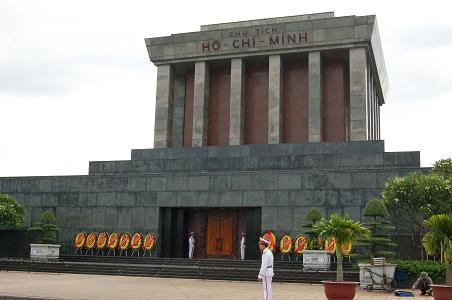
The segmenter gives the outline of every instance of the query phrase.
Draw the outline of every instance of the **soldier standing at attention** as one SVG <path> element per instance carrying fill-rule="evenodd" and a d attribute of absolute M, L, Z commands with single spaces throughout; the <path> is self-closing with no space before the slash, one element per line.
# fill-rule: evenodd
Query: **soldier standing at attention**
<path fill-rule="evenodd" d="M 194 232 L 192 232 L 190 233 L 189 242 L 189 253 L 188 255 L 189 259 L 193 259 L 193 257 L 195 246 Z"/>
<path fill-rule="evenodd" d="M 245 256 L 245 233 L 242 232 L 242 235 L 240 243 L 240 259 L 243 260 L 244 260 Z"/>
<path fill-rule="evenodd" d="M 270 242 L 262 238 L 260 238 L 259 244 L 259 248 L 262 252 L 262 261 L 260 271 L 258 276 L 258 280 L 261 280 L 263 284 L 264 300 L 272 300 L 272 278 L 274 274 L 273 269 L 273 256 L 272 252 L 269 248 Z"/>

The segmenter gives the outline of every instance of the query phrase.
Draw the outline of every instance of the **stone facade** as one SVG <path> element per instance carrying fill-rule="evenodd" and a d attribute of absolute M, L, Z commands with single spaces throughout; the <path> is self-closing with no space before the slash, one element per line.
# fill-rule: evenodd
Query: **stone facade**
<path fill-rule="evenodd" d="M 180 140 L 181 131 L 190 130 L 192 139 L 184 144 L 194 147 L 210 145 L 224 145 L 208 139 L 207 132 L 209 125 L 209 66 L 221 63 L 230 65 L 230 110 L 227 117 L 229 121 L 229 146 L 249 143 L 243 137 L 246 125 L 244 103 L 255 102 L 256 97 L 244 95 L 246 76 L 254 76 L 246 71 L 249 64 L 252 69 L 258 60 L 266 66 L 269 85 L 258 89 L 268 89 L 268 94 L 259 94 L 258 99 L 266 98 L 258 106 L 268 105 L 266 125 L 254 122 L 252 128 L 246 128 L 247 135 L 258 136 L 259 143 L 277 144 L 282 142 L 285 117 L 283 111 L 284 65 L 303 61 L 307 56 L 309 79 L 307 88 L 309 93 L 308 122 L 299 129 L 308 132 L 308 142 L 379 140 L 380 136 L 380 125 L 379 108 L 384 103 L 388 88 L 386 70 L 375 16 L 357 16 L 335 17 L 333 12 L 316 14 L 200 26 L 202 31 L 145 39 L 150 60 L 159 68 L 158 86 L 156 108 L 155 147 L 177 147 L 181 145 Z M 172 99 L 172 89 L 182 82 L 170 76 L 171 67 L 183 74 L 188 65 L 194 67 L 194 107 L 192 115 L 183 117 L 193 120 L 193 126 L 185 129 L 176 125 L 184 123 L 172 119 L 180 120 L 182 109 L 173 109 L 172 103 L 182 103 L 180 94 L 176 90 Z M 329 95 L 342 95 L 343 99 L 339 108 L 325 109 L 324 90 L 329 90 Z M 324 80 L 328 72 L 335 78 L 331 83 Z M 345 84 L 339 86 L 336 76 L 340 73 Z M 337 58 L 344 62 L 338 69 Z M 262 130 L 266 130 L 265 141 L 262 137 Z M 339 113 L 342 118 L 332 121 Z M 330 99 L 328 105 L 336 102 Z M 254 90 L 253 95 L 260 92 Z"/>
<path fill-rule="evenodd" d="M 380 141 L 262 145 L 247 145 L 224 147 L 177 148 L 132 150 L 132 159 L 125 161 L 91 162 L 88 176 L 28 177 L 0 178 L 0 192 L 10 194 L 27 207 L 25 227 L 37 222 L 41 213 L 46 209 L 54 210 L 61 230 L 60 237 L 65 252 L 69 250 L 75 234 L 81 230 L 89 231 L 152 232 L 160 233 L 160 210 L 165 207 L 208 207 L 212 208 L 229 207 L 262 207 L 261 230 L 272 229 L 279 235 L 284 233 L 299 234 L 307 212 L 311 207 L 317 207 L 325 215 L 335 212 L 345 213 L 356 220 L 363 220 L 362 211 L 367 202 L 374 198 L 378 198 L 387 178 L 419 170 L 419 152 L 384 152 L 384 143 Z M 403 229 L 399 227 L 399 234 L 404 234 Z"/>

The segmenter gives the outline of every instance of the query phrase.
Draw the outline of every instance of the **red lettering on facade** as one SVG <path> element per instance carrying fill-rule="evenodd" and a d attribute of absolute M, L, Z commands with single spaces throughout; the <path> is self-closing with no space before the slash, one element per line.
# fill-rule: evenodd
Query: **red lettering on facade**
<path fill-rule="evenodd" d="M 276 28 L 267 27 L 269 28 L 264 28 L 256 29 L 259 35 L 268 35 L 268 45 L 263 37 L 257 39 L 258 44 L 257 47 L 265 45 L 272 46 L 280 46 L 292 44 L 297 44 L 304 43 L 308 42 L 308 36 L 307 32 L 301 33 L 290 33 L 270 34 L 277 32 Z M 223 44 L 220 43 L 220 40 L 216 40 L 202 43 L 202 51 L 204 52 L 217 51 L 224 47 L 227 49 L 230 47 L 234 49 L 252 48 L 256 47 L 256 37 L 251 37 L 249 38 L 238 38 Z M 247 35 L 247 31 L 232 31 L 228 33 L 231 38 L 233 36 L 238 37 Z"/>
<path fill-rule="evenodd" d="M 303 42 L 301 41 L 304 40 L 304 42 L 307 42 L 307 34 L 306 32 L 303 34 L 299 33 L 299 43 Z"/>
<path fill-rule="evenodd" d="M 290 44 L 292 41 L 292 43 L 296 43 L 296 35 L 294 34 L 290 35 L 289 33 L 287 36 L 287 44 Z"/>
<path fill-rule="evenodd" d="M 218 41 L 214 41 L 212 44 L 212 49 L 216 51 L 220 49 L 220 43 Z"/>
<path fill-rule="evenodd" d="M 279 36 L 269 36 L 269 42 L 270 46 L 275 45 L 279 45 Z"/>
<path fill-rule="evenodd" d="M 207 51 L 205 50 L 210 51 L 210 43 L 208 42 L 203 42 L 202 45 L 202 51 L 204 52 Z"/>
<path fill-rule="evenodd" d="M 242 39 L 242 48 L 246 48 L 245 47 L 249 48 L 250 46 L 250 39 Z"/>

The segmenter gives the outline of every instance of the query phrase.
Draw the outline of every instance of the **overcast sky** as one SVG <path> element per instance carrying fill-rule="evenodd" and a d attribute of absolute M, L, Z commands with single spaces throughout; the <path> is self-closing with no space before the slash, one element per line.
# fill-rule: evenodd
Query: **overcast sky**
<path fill-rule="evenodd" d="M 0 0 L 0 176 L 62 175 L 87 174 L 89 161 L 130 159 L 130 149 L 153 148 L 153 134 L 156 78 L 156 69 L 149 60 L 143 39 L 199 30 L 200 25 L 207 24 L 331 11 L 338 16 L 376 14 L 378 21 L 390 86 L 389 95 L 381 111 L 382 137 L 385 141 L 386 151 L 421 151 L 421 166 L 429 166 L 438 159 L 452 156 L 452 58 L 452 16 L 448 1 L 300 1 L 96 1 L 42 1 Z"/>

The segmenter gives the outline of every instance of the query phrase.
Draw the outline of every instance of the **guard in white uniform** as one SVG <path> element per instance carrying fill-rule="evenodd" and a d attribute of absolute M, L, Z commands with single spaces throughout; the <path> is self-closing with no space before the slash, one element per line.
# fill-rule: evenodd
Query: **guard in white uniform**
<path fill-rule="evenodd" d="M 262 261 L 260 271 L 257 279 L 262 281 L 263 285 L 264 300 L 272 300 L 272 278 L 274 274 L 273 269 L 273 256 L 272 252 L 268 247 L 270 244 L 270 242 L 262 238 L 260 238 L 259 244 L 259 248 L 262 252 Z"/>
<path fill-rule="evenodd" d="M 195 246 L 194 232 L 192 232 L 190 233 L 189 242 L 189 250 L 188 257 L 189 259 L 193 259 L 193 257 Z"/>
<path fill-rule="evenodd" d="M 245 259 L 245 233 L 242 233 L 242 235 L 240 243 L 240 259 L 243 260 Z"/>

